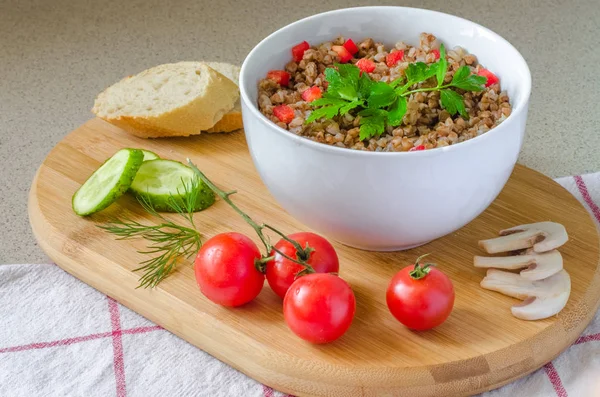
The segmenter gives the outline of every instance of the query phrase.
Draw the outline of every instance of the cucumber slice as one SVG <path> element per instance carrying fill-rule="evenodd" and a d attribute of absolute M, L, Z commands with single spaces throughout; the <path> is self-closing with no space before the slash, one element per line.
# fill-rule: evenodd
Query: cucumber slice
<path fill-rule="evenodd" d="M 143 155 L 143 161 L 147 161 L 151 160 L 160 159 L 160 157 L 155 153 L 151 151 L 140 149 L 142 151 Z"/>
<path fill-rule="evenodd" d="M 181 163 L 176 161 L 161 159 L 145 161 L 138 171 L 130 188 L 134 195 L 150 203 L 157 211 L 166 212 L 176 212 L 170 204 L 174 200 L 180 206 L 185 207 L 185 203 L 192 199 L 194 211 L 199 211 L 209 207 L 215 200 L 215 194 L 202 181 L 197 178 L 192 169 Z"/>
<path fill-rule="evenodd" d="M 128 190 L 134 179 L 137 172 L 143 161 L 143 154 L 141 150 L 135 149 L 121 149 L 99 167 L 74 194 L 72 200 L 72 207 L 75 213 L 81 216 L 86 216 L 97 212 L 109 206 Z"/>

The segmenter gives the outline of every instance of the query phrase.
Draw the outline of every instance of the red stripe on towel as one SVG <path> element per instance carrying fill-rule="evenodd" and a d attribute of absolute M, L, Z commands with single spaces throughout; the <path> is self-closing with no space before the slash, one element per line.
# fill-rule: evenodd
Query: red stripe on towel
<path fill-rule="evenodd" d="M 41 342 L 24 345 L 15 346 L 3 348 L 0 348 L 0 353 L 18 352 L 23 351 L 39 349 L 48 348 L 58 346 L 62 346 L 71 345 L 76 343 L 88 341 L 102 338 L 107 337 L 112 335 L 112 332 L 108 332 L 104 333 L 93 334 L 79 337 L 68 338 L 49 342 Z"/>
<path fill-rule="evenodd" d="M 596 334 L 582 336 L 579 338 L 577 340 L 574 344 L 579 344 L 594 341 L 600 341 L 600 333 L 598 333 Z"/>
<path fill-rule="evenodd" d="M 598 206 L 593 200 L 582 177 L 580 176 L 573 176 L 575 182 L 584 200 L 592 212 L 597 221 L 600 222 L 600 209 Z"/>
<path fill-rule="evenodd" d="M 544 368 L 556 393 L 558 397 L 569 397 L 556 370 L 551 361 L 544 366 Z"/>
<path fill-rule="evenodd" d="M 126 388 L 124 368 L 122 338 L 120 326 L 120 316 L 118 304 L 114 299 L 108 297 L 108 302 L 112 328 L 113 360 L 117 397 L 126 397 Z"/>
<path fill-rule="evenodd" d="M 265 385 L 263 385 L 263 391 L 264 397 L 273 397 L 274 395 L 274 390 L 271 388 Z"/>
<path fill-rule="evenodd" d="M 122 329 L 121 334 L 134 334 L 145 333 L 158 330 L 164 329 L 160 326 L 148 326 L 146 327 L 140 327 L 131 329 L 123 330 Z"/>
<path fill-rule="evenodd" d="M 84 336 L 69 338 L 47 342 L 39 342 L 23 345 L 0 348 L 0 353 L 7 353 L 49 348 L 59 346 L 65 346 L 87 341 L 109 337 L 113 337 L 113 332 L 106 332 L 104 333 L 97 333 Z M 123 334 L 137 334 L 150 332 L 164 329 L 159 326 L 151 326 L 147 327 L 139 327 L 120 331 Z"/>

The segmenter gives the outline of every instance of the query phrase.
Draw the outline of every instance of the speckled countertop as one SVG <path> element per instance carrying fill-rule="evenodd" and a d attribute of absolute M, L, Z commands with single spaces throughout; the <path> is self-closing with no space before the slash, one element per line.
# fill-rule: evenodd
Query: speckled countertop
<path fill-rule="evenodd" d="M 488 27 L 503 36 L 519 49 L 529 64 L 533 75 L 533 85 L 526 140 L 519 162 L 554 177 L 600 170 L 600 110 L 600 74 L 595 70 L 600 61 L 600 51 L 595 43 L 600 33 L 600 7 L 597 0 L 554 1 L 476 1 L 456 0 L 386 1 L 322 0 L 285 1 L 185 0 L 78 0 L 0 0 L 0 224 L 0 263 L 35 263 L 48 261 L 31 234 L 27 216 L 27 194 L 36 169 L 53 146 L 65 135 L 91 117 L 90 109 L 96 94 L 125 75 L 137 72 L 157 64 L 182 60 L 217 60 L 240 64 L 253 46 L 272 31 L 303 17 L 327 10 L 362 5 L 401 5 L 433 9 L 462 16 Z"/>

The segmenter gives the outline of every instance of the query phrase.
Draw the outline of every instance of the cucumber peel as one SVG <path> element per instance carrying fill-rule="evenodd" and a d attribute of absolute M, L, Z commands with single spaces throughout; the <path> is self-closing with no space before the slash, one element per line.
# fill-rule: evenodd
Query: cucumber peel
<path fill-rule="evenodd" d="M 194 212 L 206 209 L 215 202 L 215 196 L 211 189 L 198 179 L 191 168 L 177 161 L 160 159 L 146 161 L 140 166 L 129 190 L 139 199 L 147 203 L 160 212 L 178 212 L 176 208 L 192 208 Z"/>
<path fill-rule="evenodd" d="M 148 150 L 140 149 L 142 151 L 143 155 L 143 161 L 147 161 L 151 160 L 160 159 L 160 158 L 157 154 L 153 152 Z"/>
<path fill-rule="evenodd" d="M 77 215 L 84 216 L 90 215 L 104 209 L 113 203 L 127 191 L 131 185 L 140 167 L 143 163 L 144 153 L 138 149 L 121 149 L 103 163 L 86 181 L 75 193 L 72 198 L 72 208 Z"/>

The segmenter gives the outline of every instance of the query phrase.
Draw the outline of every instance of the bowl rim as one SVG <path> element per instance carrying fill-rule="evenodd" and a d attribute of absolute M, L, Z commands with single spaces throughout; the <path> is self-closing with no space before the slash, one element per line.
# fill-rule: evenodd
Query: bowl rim
<path fill-rule="evenodd" d="M 241 101 L 247 109 L 263 123 L 296 144 L 335 154 L 344 154 L 350 156 L 361 156 L 365 157 L 372 156 L 431 156 L 450 151 L 465 150 L 471 146 L 479 144 L 491 139 L 509 126 L 522 113 L 527 112 L 531 94 L 532 80 L 530 68 L 525 59 L 518 49 L 502 36 L 488 28 L 470 20 L 454 15 L 424 8 L 397 6 L 357 6 L 337 9 L 311 15 L 288 24 L 274 31 L 256 44 L 244 59 L 240 71 L 239 85 Z M 350 149 L 322 143 L 300 136 L 280 127 L 265 116 L 258 108 L 257 104 L 250 100 L 245 88 L 245 72 L 252 57 L 264 43 L 274 36 L 282 34 L 293 27 L 306 22 L 311 19 L 328 15 L 333 15 L 350 11 L 367 10 L 386 10 L 386 9 L 419 11 L 441 16 L 470 24 L 484 31 L 510 47 L 522 62 L 525 74 L 525 83 L 522 88 L 524 95 L 517 107 L 512 109 L 511 113 L 503 122 L 487 132 L 475 137 L 456 144 L 419 151 L 381 152 Z"/>

